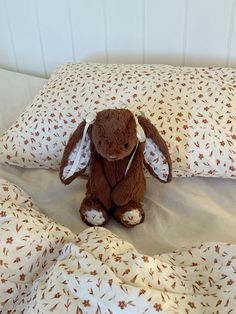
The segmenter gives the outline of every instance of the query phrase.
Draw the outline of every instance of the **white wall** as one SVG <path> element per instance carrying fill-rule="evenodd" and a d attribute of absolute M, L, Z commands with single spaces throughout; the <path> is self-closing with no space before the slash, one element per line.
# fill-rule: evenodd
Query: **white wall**
<path fill-rule="evenodd" d="M 167 63 L 176 65 L 223 66 L 236 66 L 236 0 L 0 0 L 0 67 L 47 77 L 58 64 L 68 61 L 84 61 L 138 63 Z"/>

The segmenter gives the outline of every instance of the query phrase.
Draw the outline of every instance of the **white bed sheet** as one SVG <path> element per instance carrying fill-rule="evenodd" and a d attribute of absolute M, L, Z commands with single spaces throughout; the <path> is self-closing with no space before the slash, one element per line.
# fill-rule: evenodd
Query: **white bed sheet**
<path fill-rule="evenodd" d="M 147 190 L 144 202 L 146 218 L 144 223 L 132 229 L 128 229 L 117 223 L 112 219 L 106 227 L 124 239 L 130 241 L 140 252 L 151 255 L 164 252 L 170 252 L 177 248 L 189 245 L 195 245 L 205 241 L 216 241 L 236 243 L 236 180 L 227 179 L 193 178 L 174 179 L 170 184 L 164 185 L 149 177 L 147 181 Z M 57 172 L 48 170 L 36 169 L 23 169 L 11 166 L 0 165 L 0 176 L 20 186 L 34 199 L 42 211 L 60 223 L 64 224 L 74 232 L 79 233 L 87 227 L 80 219 L 78 209 L 85 192 L 86 179 L 79 179 L 66 187 L 60 183 Z M 27 104 L 32 100 L 33 96 L 46 80 L 3 70 L 0 70 L 0 132 L 11 124 Z"/>

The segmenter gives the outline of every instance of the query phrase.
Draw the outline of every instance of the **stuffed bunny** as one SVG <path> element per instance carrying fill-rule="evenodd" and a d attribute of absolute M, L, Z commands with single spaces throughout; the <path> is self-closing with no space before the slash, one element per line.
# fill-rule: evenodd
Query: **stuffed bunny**
<path fill-rule="evenodd" d="M 117 220 L 127 227 L 132 227 L 142 222 L 145 216 L 141 203 L 145 190 L 145 179 L 143 169 L 144 164 L 152 176 L 164 183 L 171 181 L 171 162 L 167 146 L 165 142 L 156 129 L 144 116 L 135 117 L 128 109 L 108 109 L 99 112 L 93 117 L 89 116 L 86 120 L 81 123 L 71 137 L 65 148 L 60 170 L 60 178 L 65 185 L 69 184 L 77 177 L 83 174 L 89 164 L 89 177 L 86 196 L 81 205 L 80 212 L 83 221 L 89 225 L 94 225 L 98 226 L 105 225 L 109 220 L 109 212 L 111 212 Z"/>

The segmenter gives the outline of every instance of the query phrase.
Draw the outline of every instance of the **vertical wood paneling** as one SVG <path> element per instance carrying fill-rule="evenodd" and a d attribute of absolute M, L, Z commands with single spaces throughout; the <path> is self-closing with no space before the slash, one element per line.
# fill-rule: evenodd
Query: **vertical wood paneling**
<path fill-rule="evenodd" d="M 236 0 L 234 0 L 232 10 L 232 21 L 231 26 L 232 28 L 230 32 L 229 43 L 228 50 L 229 48 L 228 55 L 228 63 L 227 65 L 232 67 L 236 67 Z"/>
<path fill-rule="evenodd" d="M 59 64 L 64 63 L 69 61 L 73 61 L 73 49 L 70 24 L 68 10 L 68 0 L 36 0 L 36 6 L 38 14 L 39 23 L 40 31 L 42 42 L 42 48 L 44 53 L 46 70 L 47 74 L 50 74 Z"/>
<path fill-rule="evenodd" d="M 178 4 L 171 0 L 146 0 L 145 7 L 145 18 L 144 45 L 145 63 L 166 63 L 176 65 L 181 65 L 184 56 L 185 24 L 185 20 L 186 0 L 178 0 Z"/>
<path fill-rule="evenodd" d="M 19 1 L 11 0 L 6 1 L 9 20 L 10 26 L 11 26 L 13 42 L 14 42 L 15 51 L 17 58 L 18 70 L 22 72 L 28 72 L 36 74 L 41 74 L 45 75 L 44 68 L 42 52 L 39 39 L 39 35 L 36 20 L 35 12 L 34 1 L 30 0 L 23 0 Z"/>
<path fill-rule="evenodd" d="M 106 27 L 107 41 L 107 45 L 108 61 L 111 63 L 123 63 L 121 62 L 130 63 L 142 63 L 143 59 L 143 0 L 105 0 Z"/>
<path fill-rule="evenodd" d="M 6 5 L 5 0 L 0 0 L 0 66 L 4 68 L 6 68 L 17 71 L 17 63 L 12 40 L 10 28 L 9 21 L 6 9 Z"/>
<path fill-rule="evenodd" d="M 231 24 L 230 22 L 233 0 L 191 0 L 189 2 L 186 49 L 186 56 L 185 60 L 187 65 L 208 66 L 226 65 L 227 61 L 227 53 L 230 29 Z"/>
<path fill-rule="evenodd" d="M 105 24 L 104 13 L 103 0 L 70 0 L 69 3 L 70 7 L 69 7 L 71 19 L 71 25 L 75 58 L 78 61 L 87 61 L 106 62 L 106 51 Z"/>
<path fill-rule="evenodd" d="M 118 63 L 166 63 L 176 65 L 182 64 L 200 66 L 224 65 L 236 66 L 236 0 L 93 0 L 0 0 L 0 66 L 6 68 L 34 74 L 49 75 L 59 64 L 69 61 L 86 61 Z"/>

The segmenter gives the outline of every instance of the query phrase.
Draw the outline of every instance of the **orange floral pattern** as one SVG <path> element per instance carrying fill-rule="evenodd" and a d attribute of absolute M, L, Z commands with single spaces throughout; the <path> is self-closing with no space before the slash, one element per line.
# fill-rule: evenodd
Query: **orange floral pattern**
<path fill-rule="evenodd" d="M 62 156 L 64 148 L 70 136 L 86 114 L 92 111 L 99 111 L 106 108 L 125 107 L 131 109 L 138 114 L 144 113 L 159 130 L 161 134 L 168 144 L 173 164 L 173 176 L 191 176 L 236 177 L 236 70 L 223 68 L 202 68 L 176 67 L 164 65 L 110 65 L 87 63 L 69 63 L 58 68 L 49 80 L 47 85 L 38 93 L 33 102 L 5 134 L 0 140 L 0 158 L 2 162 L 25 167 L 58 169 Z"/>
<path fill-rule="evenodd" d="M 173 253 L 157 255 L 152 257 L 138 253 L 132 245 L 120 239 L 106 229 L 97 227 L 89 228 L 78 235 L 73 234 L 70 230 L 57 224 L 38 211 L 31 198 L 26 195 L 19 187 L 0 179 L 0 313 L 110 313 L 153 313 L 157 312 L 174 313 L 234 313 L 236 306 L 236 246 L 231 244 L 213 243 L 207 243 L 194 247 L 179 250 Z"/>

